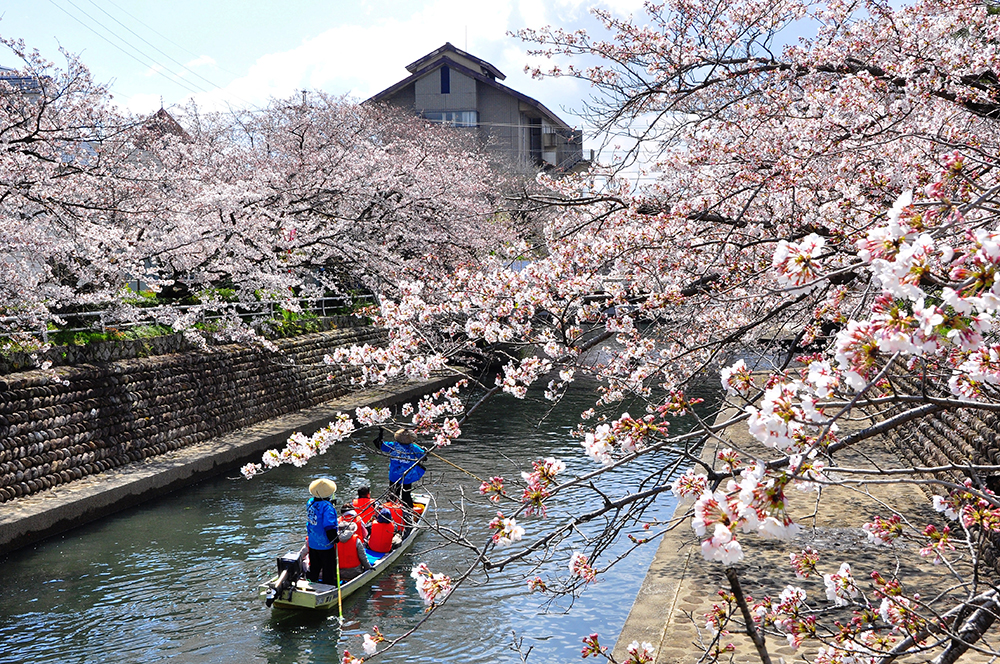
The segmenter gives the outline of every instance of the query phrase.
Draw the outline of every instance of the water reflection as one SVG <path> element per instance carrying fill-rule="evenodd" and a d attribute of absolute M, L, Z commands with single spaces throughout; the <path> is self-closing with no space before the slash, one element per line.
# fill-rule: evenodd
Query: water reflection
<path fill-rule="evenodd" d="M 272 572 L 275 557 L 301 545 L 306 486 L 315 475 L 330 474 L 339 483 L 341 500 L 352 496 L 360 485 L 384 486 L 386 463 L 361 440 L 339 446 L 306 469 L 280 468 L 250 482 L 221 477 L 6 556 L 0 586 L 0 663 L 59 662 L 264 662 L 279 664 L 340 661 L 344 648 L 361 653 L 361 635 L 377 624 L 389 637 L 405 632 L 424 617 L 424 608 L 408 575 L 413 565 L 424 560 L 435 570 L 453 574 L 469 561 L 469 555 L 428 532 L 392 569 L 344 602 L 344 626 L 332 615 L 266 610 L 257 597 L 256 584 Z M 519 662 L 510 647 L 512 631 L 533 649 L 529 662 L 578 661 L 581 636 L 598 630 L 610 644 L 624 621 L 655 548 L 653 542 L 616 567 L 566 613 L 567 600 L 542 607 L 542 596 L 527 594 L 524 576 L 535 573 L 525 565 L 515 565 L 465 588 L 386 661 L 449 662 Z M 449 461 L 483 478 L 498 473 L 516 477 L 515 466 L 550 454 L 566 460 L 569 474 L 581 474 L 595 467 L 569 435 L 586 405 L 572 394 L 568 402 L 541 420 L 548 405 L 497 398 L 466 425 L 462 440 L 442 453 Z M 431 463 L 423 486 L 438 498 L 432 515 L 443 525 L 458 528 L 463 509 L 471 516 L 473 535 L 482 537 L 494 507 L 477 502 L 478 481 L 444 463 Z M 605 488 L 616 496 L 636 488 L 637 475 L 624 471 L 609 479 Z M 666 451 L 643 461 L 647 472 L 669 465 L 676 456 Z M 591 498 L 578 490 L 561 498 L 562 504 L 580 511 Z M 652 510 L 663 517 L 673 509 L 669 496 L 662 496 Z M 561 574 L 566 562 L 558 557 L 550 569 Z M 527 518 L 528 537 L 540 524 Z M 610 548 L 611 555 L 628 546 L 628 541 Z M 463 501 L 458 486 L 476 501 Z"/>

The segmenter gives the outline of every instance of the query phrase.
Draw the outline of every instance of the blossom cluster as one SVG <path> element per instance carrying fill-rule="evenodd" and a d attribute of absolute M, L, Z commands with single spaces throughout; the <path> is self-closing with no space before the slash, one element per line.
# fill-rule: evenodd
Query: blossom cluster
<path fill-rule="evenodd" d="M 784 488 L 793 480 L 785 473 L 770 473 L 759 463 L 741 470 L 738 481 L 734 479 L 729 480 L 724 490 L 709 490 L 707 476 L 690 471 L 678 478 L 671 486 L 671 491 L 682 500 L 694 500 L 694 516 L 690 524 L 697 535 L 702 538 L 701 551 L 706 560 L 720 561 L 728 565 L 743 559 L 743 548 L 737 538 L 739 532 L 755 532 L 767 538 L 790 539 L 799 532 L 800 528 L 786 512 Z"/>
<path fill-rule="evenodd" d="M 521 540 L 526 530 L 517 524 L 514 518 L 505 517 L 502 512 L 498 511 L 496 517 L 489 522 L 488 526 L 493 532 L 491 539 L 496 545 L 501 547 L 506 546 Z"/>
<path fill-rule="evenodd" d="M 809 546 L 797 553 L 793 552 L 789 553 L 790 562 L 797 578 L 805 579 L 818 572 L 816 565 L 819 561 L 819 554 L 810 547 Z"/>
<path fill-rule="evenodd" d="M 852 602 L 861 593 L 852 574 L 850 565 L 844 561 L 837 572 L 823 575 L 827 599 L 834 602 L 838 606 L 846 606 Z"/>
<path fill-rule="evenodd" d="M 745 409 L 749 416 L 747 423 L 751 434 L 763 444 L 789 454 L 811 451 L 817 445 L 832 442 L 839 426 L 827 418 L 818 403 L 819 395 L 827 393 L 830 386 L 830 368 L 824 361 L 810 363 L 810 369 L 803 380 L 776 380 L 766 389 L 758 407 L 749 404 Z"/>
<path fill-rule="evenodd" d="M 548 589 L 547 585 L 541 577 L 535 576 L 527 580 L 527 585 L 530 592 L 546 592 Z"/>
<path fill-rule="evenodd" d="M 447 446 L 461 435 L 458 419 L 447 415 L 458 415 L 464 413 L 465 407 L 459 395 L 460 391 L 468 385 L 468 381 L 463 379 L 450 386 L 420 398 L 415 408 L 410 404 L 406 404 L 400 413 L 405 417 L 409 415 L 416 431 L 433 435 L 435 445 L 439 447 Z"/>
<path fill-rule="evenodd" d="M 421 598 L 429 608 L 434 606 L 437 601 L 445 599 L 451 592 L 453 588 L 451 578 L 441 573 L 432 573 L 426 563 L 420 563 L 411 570 L 411 578 L 415 579 L 416 588 Z"/>
<path fill-rule="evenodd" d="M 347 438 L 356 430 L 354 422 L 349 415 L 338 412 L 335 420 L 315 433 L 311 436 L 307 436 L 299 432 L 294 433 L 287 441 L 286 446 L 280 451 L 272 449 L 265 452 L 262 457 L 262 464 L 248 464 L 240 469 L 246 479 L 250 479 L 260 472 L 265 467 L 269 469 L 285 464 L 291 464 L 302 468 L 311 458 L 325 453 L 332 445 Z"/>
<path fill-rule="evenodd" d="M 973 490 L 972 479 L 964 481 L 964 489 L 957 489 L 952 491 L 946 496 L 934 495 L 933 500 L 933 505 L 936 510 L 945 514 L 949 519 L 958 521 L 966 528 L 978 527 L 991 532 L 1000 532 L 1000 507 L 993 491 L 985 488 Z"/>
<path fill-rule="evenodd" d="M 487 497 L 490 502 L 495 503 L 499 502 L 500 498 L 505 495 L 504 490 L 504 478 L 500 476 L 493 476 L 488 480 L 482 482 L 479 488 L 479 493 Z"/>
<path fill-rule="evenodd" d="M 798 648 L 804 639 L 815 634 L 815 617 L 807 615 L 806 594 L 800 587 L 786 586 L 779 595 L 777 599 L 766 598 L 752 606 L 752 613 L 755 623 L 764 626 L 772 626 L 783 633 L 791 648 Z"/>
<path fill-rule="evenodd" d="M 902 518 L 898 515 L 893 515 L 887 518 L 876 515 L 873 522 L 863 524 L 861 528 L 865 531 L 869 541 L 876 544 L 883 545 L 891 544 L 903 534 Z"/>
<path fill-rule="evenodd" d="M 588 582 L 593 581 L 596 576 L 596 570 L 589 564 L 589 560 L 585 554 L 578 552 L 574 552 L 571 557 L 569 563 L 569 567 L 570 575 L 575 578 L 580 578 Z"/>
<path fill-rule="evenodd" d="M 655 649 L 651 643 L 647 642 L 639 643 L 636 639 L 626 646 L 626 652 L 628 656 L 623 664 L 653 664 L 655 657 Z"/>
<path fill-rule="evenodd" d="M 363 636 L 363 649 L 366 655 L 371 655 L 375 654 L 378 648 L 378 644 L 387 641 L 378 626 L 373 626 L 374 637 L 366 632 Z"/>
<path fill-rule="evenodd" d="M 546 511 L 545 501 L 550 495 L 550 489 L 556 482 L 556 476 L 566 469 L 565 463 L 553 457 L 534 461 L 532 473 L 522 472 L 522 479 L 527 482 L 520 501 L 526 506 L 525 513 L 529 515 L 538 514 L 544 516 Z"/>
<path fill-rule="evenodd" d="M 517 367 L 510 363 L 503 366 L 503 377 L 497 376 L 496 383 L 504 391 L 520 399 L 524 399 L 527 394 L 527 388 L 541 376 L 551 371 L 553 365 L 550 360 L 531 356 L 521 360 Z"/>
<path fill-rule="evenodd" d="M 772 264 L 780 284 L 792 290 L 818 287 L 823 266 L 820 260 L 826 240 L 815 233 L 811 233 L 799 242 L 779 241 L 774 252 Z"/>
<path fill-rule="evenodd" d="M 364 427 L 380 425 L 388 421 L 392 418 L 392 411 L 388 408 L 380 408 L 360 407 L 355 410 L 355 417 L 359 425 Z"/>
<path fill-rule="evenodd" d="M 634 419 L 626 411 L 615 421 L 598 425 L 593 431 L 584 434 L 582 444 L 588 456 L 606 466 L 614 462 L 614 455 L 616 448 L 626 454 L 635 452 L 646 447 L 648 439 L 654 435 L 666 433 L 669 423 L 651 413 L 641 418 Z"/>
<path fill-rule="evenodd" d="M 607 650 L 607 646 L 601 646 L 599 640 L 599 636 L 597 633 L 593 633 L 583 638 L 584 647 L 581 652 L 582 659 L 592 656 L 604 656 Z"/>
<path fill-rule="evenodd" d="M 676 479 L 671 485 L 671 491 L 678 499 L 679 504 L 691 504 L 706 491 L 708 484 L 708 479 L 706 475 L 697 472 L 693 469 L 689 468 L 686 472 Z"/>

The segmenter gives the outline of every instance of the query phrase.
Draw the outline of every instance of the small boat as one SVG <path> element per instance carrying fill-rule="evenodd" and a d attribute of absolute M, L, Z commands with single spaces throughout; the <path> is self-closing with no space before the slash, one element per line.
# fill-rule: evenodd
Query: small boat
<path fill-rule="evenodd" d="M 260 597 L 266 605 L 284 609 L 301 609 L 336 610 L 338 606 L 337 585 L 309 581 L 303 576 L 302 561 L 307 552 L 305 545 L 299 552 L 289 552 L 277 559 L 278 574 L 258 588 Z M 359 589 L 367 586 L 369 582 L 389 568 L 400 556 L 410 548 L 424 523 L 429 510 L 430 496 L 425 494 L 414 494 L 413 498 L 416 521 L 407 531 L 400 544 L 387 553 L 383 554 L 366 549 L 366 553 L 373 568 L 352 579 L 343 581 L 340 586 L 340 594 L 342 599 Z"/>

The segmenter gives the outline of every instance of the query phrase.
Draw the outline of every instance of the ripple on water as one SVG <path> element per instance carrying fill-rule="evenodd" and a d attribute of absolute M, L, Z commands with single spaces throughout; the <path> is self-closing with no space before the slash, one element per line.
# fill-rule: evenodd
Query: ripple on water
<path fill-rule="evenodd" d="M 339 445 L 305 469 L 282 467 L 253 480 L 219 478 L 78 529 L 6 557 L 0 587 L 0 664 L 86 662 L 266 662 L 273 664 L 339 661 L 344 649 L 361 653 L 361 635 L 377 624 L 390 638 L 411 628 L 424 617 L 424 607 L 408 575 L 412 566 L 425 560 L 435 571 L 457 574 L 469 556 L 426 532 L 396 566 L 344 603 L 345 630 L 341 631 L 336 615 L 266 610 L 259 602 L 255 586 L 273 570 L 275 556 L 301 547 L 307 483 L 317 475 L 332 475 L 339 485 L 338 500 L 352 499 L 358 486 L 371 485 L 376 496 L 384 486 L 385 462 L 362 441 Z M 558 602 L 542 611 L 543 596 L 526 594 L 525 576 L 537 572 L 518 563 L 457 594 L 387 661 L 444 662 L 519 662 L 510 645 L 513 632 L 533 651 L 528 662 L 579 661 L 580 638 L 597 630 L 611 643 L 625 619 L 653 552 L 654 542 L 614 569 L 566 613 L 567 602 Z M 464 439 L 441 452 L 444 457 L 481 477 L 498 472 L 516 478 L 519 472 L 498 453 L 524 464 L 547 455 L 565 459 L 570 474 L 588 472 L 596 467 L 579 453 L 579 443 L 568 435 L 578 421 L 576 414 L 590 405 L 578 400 L 561 406 L 536 427 L 544 412 L 528 401 L 518 403 L 516 412 L 505 400 L 495 400 L 465 426 Z M 444 464 L 431 464 L 423 486 L 438 498 L 431 515 L 443 526 L 458 528 L 465 513 L 471 538 L 485 537 L 485 524 L 497 507 L 461 500 L 455 486 L 464 486 L 466 496 L 477 496 L 479 482 Z M 604 486 L 612 494 L 634 489 L 635 473 L 614 474 Z M 571 510 L 584 510 L 589 497 L 574 491 L 559 499 Z M 562 550 L 540 574 L 562 573 L 570 552 Z M 674 456 L 662 454 L 645 462 L 648 471 L 669 465 Z M 657 514 L 668 515 L 673 504 L 667 496 L 654 507 Z M 519 519 L 531 535 L 541 527 L 536 519 Z"/>

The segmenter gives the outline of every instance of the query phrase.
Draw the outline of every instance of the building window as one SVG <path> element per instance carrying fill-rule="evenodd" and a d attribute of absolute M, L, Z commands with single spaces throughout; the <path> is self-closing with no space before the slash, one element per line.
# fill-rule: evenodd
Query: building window
<path fill-rule="evenodd" d="M 450 94 L 450 71 L 449 67 L 445 66 L 441 68 L 440 72 L 441 94 Z"/>
<path fill-rule="evenodd" d="M 446 125 L 460 127 L 476 127 L 478 123 L 478 113 L 475 111 L 424 111 L 423 116 L 429 121 Z"/>

